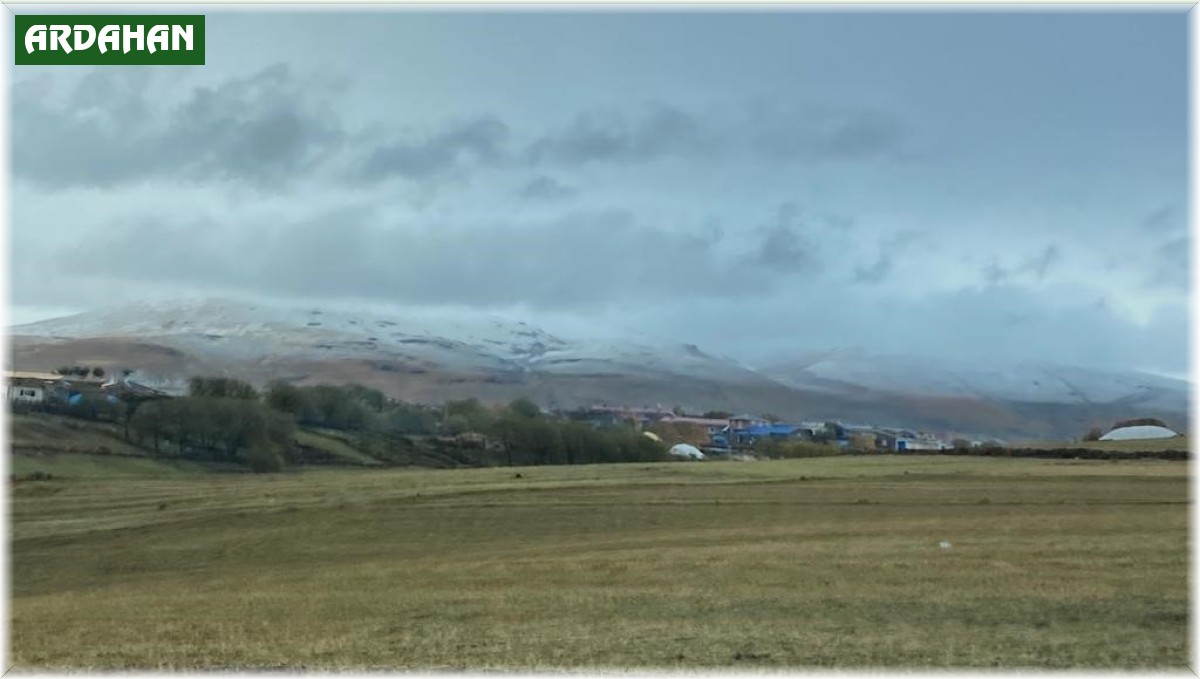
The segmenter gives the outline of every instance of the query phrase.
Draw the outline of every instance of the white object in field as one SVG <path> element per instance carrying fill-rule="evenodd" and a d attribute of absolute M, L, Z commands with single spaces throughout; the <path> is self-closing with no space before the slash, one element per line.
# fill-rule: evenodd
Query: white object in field
<path fill-rule="evenodd" d="M 1164 427 L 1148 425 L 1141 425 L 1117 428 L 1102 436 L 1099 440 L 1106 441 L 1135 440 L 1167 439 L 1179 436 L 1177 432 Z"/>
<path fill-rule="evenodd" d="M 952 546 L 950 542 L 948 541 L 944 541 L 940 542 L 939 547 L 944 550 L 950 549 Z"/>
<path fill-rule="evenodd" d="M 647 431 L 642 434 L 648 438 L 657 442 L 662 442 L 661 438 L 653 432 Z"/>
<path fill-rule="evenodd" d="M 705 459 L 705 455 L 697 448 L 689 444 L 681 443 L 673 446 L 669 449 L 669 453 L 674 456 L 690 459 L 700 460 Z"/>

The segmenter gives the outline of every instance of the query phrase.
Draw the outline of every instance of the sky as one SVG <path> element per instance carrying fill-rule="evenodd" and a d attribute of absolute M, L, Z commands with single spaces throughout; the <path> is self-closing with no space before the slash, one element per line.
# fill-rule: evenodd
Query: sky
<path fill-rule="evenodd" d="M 367 11 L 207 9 L 205 67 L 14 67 L 11 78 L 11 319 L 20 322 L 136 301 L 215 297 L 341 308 L 435 307 L 516 317 L 565 336 L 689 343 L 754 364 L 832 347 L 977 360 L 1022 360 L 1186 373 L 1188 341 L 1188 38 L 1185 8 L 1155 11 L 696 11 L 375 10 Z"/>

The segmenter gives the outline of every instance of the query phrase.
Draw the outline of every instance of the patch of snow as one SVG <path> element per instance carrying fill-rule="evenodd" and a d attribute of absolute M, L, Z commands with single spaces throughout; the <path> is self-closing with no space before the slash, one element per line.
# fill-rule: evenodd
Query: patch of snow
<path fill-rule="evenodd" d="M 1133 371 L 1110 371 L 1034 362 L 973 362 L 910 356 L 873 355 L 857 348 L 805 355 L 789 362 L 764 368 L 760 372 L 787 386 L 809 389 L 842 390 L 853 387 L 898 393 L 980 398 L 1039 403 L 1110 403 L 1123 400 L 1148 405 L 1164 405 L 1185 410 L 1189 388 L 1186 382 L 1158 375 Z"/>

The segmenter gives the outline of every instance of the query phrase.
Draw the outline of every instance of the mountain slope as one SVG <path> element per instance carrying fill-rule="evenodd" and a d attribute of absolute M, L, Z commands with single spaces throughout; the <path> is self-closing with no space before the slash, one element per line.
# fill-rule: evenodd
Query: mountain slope
<path fill-rule="evenodd" d="M 1189 385 L 1185 382 L 1142 372 L 1100 370 L 1029 361 L 1009 364 L 994 362 L 971 362 L 910 356 L 874 355 L 859 349 L 846 349 L 803 355 L 788 361 L 765 367 L 761 371 L 784 384 L 797 388 L 829 391 L 866 389 L 875 391 L 1035 403 L 1091 405 L 1095 404 L 1132 403 L 1168 409 L 1186 409 Z"/>
<path fill-rule="evenodd" d="M 549 406 L 574 407 L 599 402 L 627 405 L 680 405 L 692 411 L 716 409 L 771 413 L 790 419 L 834 419 L 1013 438 L 1077 437 L 1090 427 L 1133 415 L 1163 417 L 1177 427 L 1186 427 L 1187 383 L 1148 375 L 1030 364 L 1010 366 L 964 364 L 916 357 L 878 356 L 853 349 L 811 354 L 755 370 L 686 344 L 658 346 L 566 339 L 517 321 L 479 315 L 463 316 L 408 310 L 386 315 L 310 308 L 285 308 L 219 300 L 141 304 L 12 327 L 14 365 L 22 369 L 48 369 L 78 363 L 137 371 L 141 380 L 167 390 L 183 391 L 188 377 L 199 374 L 231 374 L 261 384 L 276 378 L 302 383 L 357 382 L 407 400 L 428 402 L 471 397 L 497 402 L 525 394 Z"/>

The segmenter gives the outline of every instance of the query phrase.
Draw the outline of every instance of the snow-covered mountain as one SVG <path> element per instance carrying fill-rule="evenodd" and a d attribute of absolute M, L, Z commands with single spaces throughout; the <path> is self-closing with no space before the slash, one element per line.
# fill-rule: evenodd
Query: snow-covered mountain
<path fill-rule="evenodd" d="M 170 390 L 183 391 L 189 377 L 202 374 L 236 375 L 261 384 L 276 377 L 304 383 L 355 382 L 378 388 L 399 398 L 429 402 L 469 397 L 501 401 L 525 394 L 548 404 L 570 407 L 601 401 L 630 405 L 671 404 L 694 410 L 717 409 L 777 414 L 785 418 L 871 422 L 1016 437 L 1079 436 L 1090 427 L 1126 417 L 1162 416 L 1178 427 L 1186 426 L 1189 387 L 1185 382 L 1143 373 L 1087 369 L 1032 363 L 972 363 L 920 357 L 875 355 L 861 350 L 839 350 L 807 354 L 756 370 L 688 344 L 656 345 L 561 337 L 517 320 L 414 309 L 386 313 L 278 306 L 221 300 L 137 304 L 11 327 L 14 363 L 23 369 L 50 369 L 76 363 L 135 370 L 141 381 Z"/>
<path fill-rule="evenodd" d="M 872 354 L 857 347 L 805 354 L 791 360 L 764 367 L 759 371 L 783 384 L 799 389 L 840 392 L 865 389 L 880 392 L 975 398 L 987 400 L 1033 403 L 1090 405 L 1097 404 L 1132 403 L 1186 412 L 1189 388 L 1188 382 L 1143 372 L 1093 369 L 1030 361 L 1008 363 L 995 361 L 979 362 L 913 356 Z"/>
<path fill-rule="evenodd" d="M 753 372 L 728 359 L 709 356 L 693 345 L 660 346 L 564 339 L 519 321 L 484 315 L 467 316 L 412 308 L 389 315 L 313 308 L 291 308 L 222 300 L 194 300 L 168 303 L 144 303 L 15 326 L 9 331 L 15 336 L 70 340 L 90 338 L 134 339 L 228 360 L 279 360 L 382 359 L 412 366 L 456 372 L 542 372 L 556 374 L 624 374 L 631 371 L 731 380 L 758 379 Z"/>

